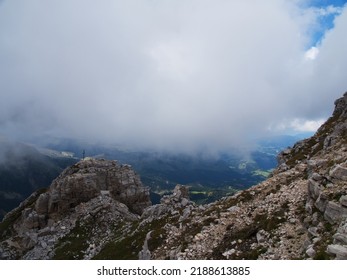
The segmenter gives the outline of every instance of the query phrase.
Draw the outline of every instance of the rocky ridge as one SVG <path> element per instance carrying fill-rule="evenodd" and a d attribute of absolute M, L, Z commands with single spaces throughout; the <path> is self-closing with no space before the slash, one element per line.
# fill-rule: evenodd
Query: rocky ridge
<path fill-rule="evenodd" d="M 278 155 L 280 165 L 267 180 L 249 189 L 207 205 L 196 205 L 189 200 L 188 187 L 177 185 L 172 194 L 163 197 L 160 204 L 149 206 L 148 190 L 143 187 L 139 179 L 129 166 L 122 166 L 115 162 L 90 159 L 79 163 L 63 172 L 53 183 L 49 190 L 43 193 L 35 193 L 13 211 L 7 215 L 0 225 L 0 258 L 48 259 L 52 258 L 63 259 L 347 259 L 347 93 L 341 98 L 336 100 L 333 115 L 319 129 L 313 137 L 299 142 Z"/>
<path fill-rule="evenodd" d="M 150 205 L 149 190 L 143 186 L 138 176 L 129 165 L 121 165 L 114 161 L 90 159 L 85 159 L 63 171 L 52 183 L 48 190 L 42 190 L 34 193 L 17 208 L 6 215 L 0 226 L 1 237 L 0 254 L 1 259 L 14 259 L 18 258 L 31 259 L 69 258 L 74 259 L 89 258 L 95 255 L 105 243 L 119 235 L 124 235 L 130 228 L 133 222 L 138 220 L 141 213 Z"/>

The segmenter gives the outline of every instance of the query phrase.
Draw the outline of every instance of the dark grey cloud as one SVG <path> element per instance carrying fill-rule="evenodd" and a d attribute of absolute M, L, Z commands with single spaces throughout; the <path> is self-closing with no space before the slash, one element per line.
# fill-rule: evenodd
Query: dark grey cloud
<path fill-rule="evenodd" d="M 0 105 L 0 132 L 18 136 L 50 135 L 103 140 L 135 147 L 168 148 L 191 150 L 200 147 L 223 149 L 243 144 L 249 139 L 269 132 L 269 127 L 289 127 L 292 120 L 314 120 L 327 117 L 331 112 L 334 100 L 346 90 L 346 38 L 344 31 L 347 25 L 347 10 L 343 10 L 336 20 L 335 27 L 328 32 L 318 47 L 319 53 L 315 60 L 304 59 L 313 30 L 317 27 L 318 13 L 302 6 L 302 1 L 271 0 L 267 1 L 209 1 L 205 0 L 175 1 L 101 1 L 83 0 L 66 1 L 13 0 L 2 2 L 0 6 L 0 89 L 2 101 Z"/>

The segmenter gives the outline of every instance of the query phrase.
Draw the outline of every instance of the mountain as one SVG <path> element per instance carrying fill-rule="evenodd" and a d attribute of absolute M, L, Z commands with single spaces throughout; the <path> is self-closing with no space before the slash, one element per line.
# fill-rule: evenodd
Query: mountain
<path fill-rule="evenodd" d="M 151 205 L 148 192 L 132 168 L 114 161 L 95 159 L 86 159 L 70 167 L 54 180 L 49 189 L 34 193 L 17 208 L 6 215 L 0 226 L 0 258 L 5 259 L 347 259 L 347 93 L 336 101 L 333 114 L 312 137 L 298 142 L 278 155 L 279 165 L 268 179 L 248 189 L 206 205 L 197 205 L 189 199 L 189 187 L 177 184 L 172 193 L 162 197 L 159 204 Z"/>

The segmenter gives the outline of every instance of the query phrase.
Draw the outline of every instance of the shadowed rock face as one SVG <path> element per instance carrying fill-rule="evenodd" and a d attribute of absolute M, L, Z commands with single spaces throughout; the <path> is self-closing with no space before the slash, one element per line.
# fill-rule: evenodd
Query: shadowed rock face
<path fill-rule="evenodd" d="M 123 203 L 128 206 L 130 210 L 137 214 L 141 214 L 145 208 L 151 205 L 149 194 L 149 190 L 143 186 L 137 174 L 133 171 L 129 165 L 120 165 L 115 161 L 91 159 L 85 159 L 66 169 L 58 178 L 54 180 L 47 193 L 42 194 L 37 201 L 35 207 L 36 212 L 41 215 L 58 216 L 63 215 L 82 202 L 86 202 L 93 198 L 97 197 L 101 192 L 108 193 L 116 200 Z"/>

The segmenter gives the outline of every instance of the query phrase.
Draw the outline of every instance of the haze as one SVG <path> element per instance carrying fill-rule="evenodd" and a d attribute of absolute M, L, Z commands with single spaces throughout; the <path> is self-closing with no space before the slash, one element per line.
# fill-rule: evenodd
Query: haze
<path fill-rule="evenodd" d="M 22 139 L 52 136 L 89 139 L 95 141 L 104 141 L 139 148 L 167 149 L 185 151 L 203 148 L 214 150 L 224 150 L 246 144 L 248 140 L 270 134 L 314 130 L 332 113 L 334 100 L 347 91 L 347 35 L 347 7 L 326 5 L 319 8 L 311 6 L 309 1 L 270 0 L 264 1 L 187 0 L 166 1 L 144 0 L 140 1 L 42 0 L 6 0 L 0 2 L 0 134 Z M 333 18 L 332 25 L 328 27 L 324 22 L 327 17 Z"/>

